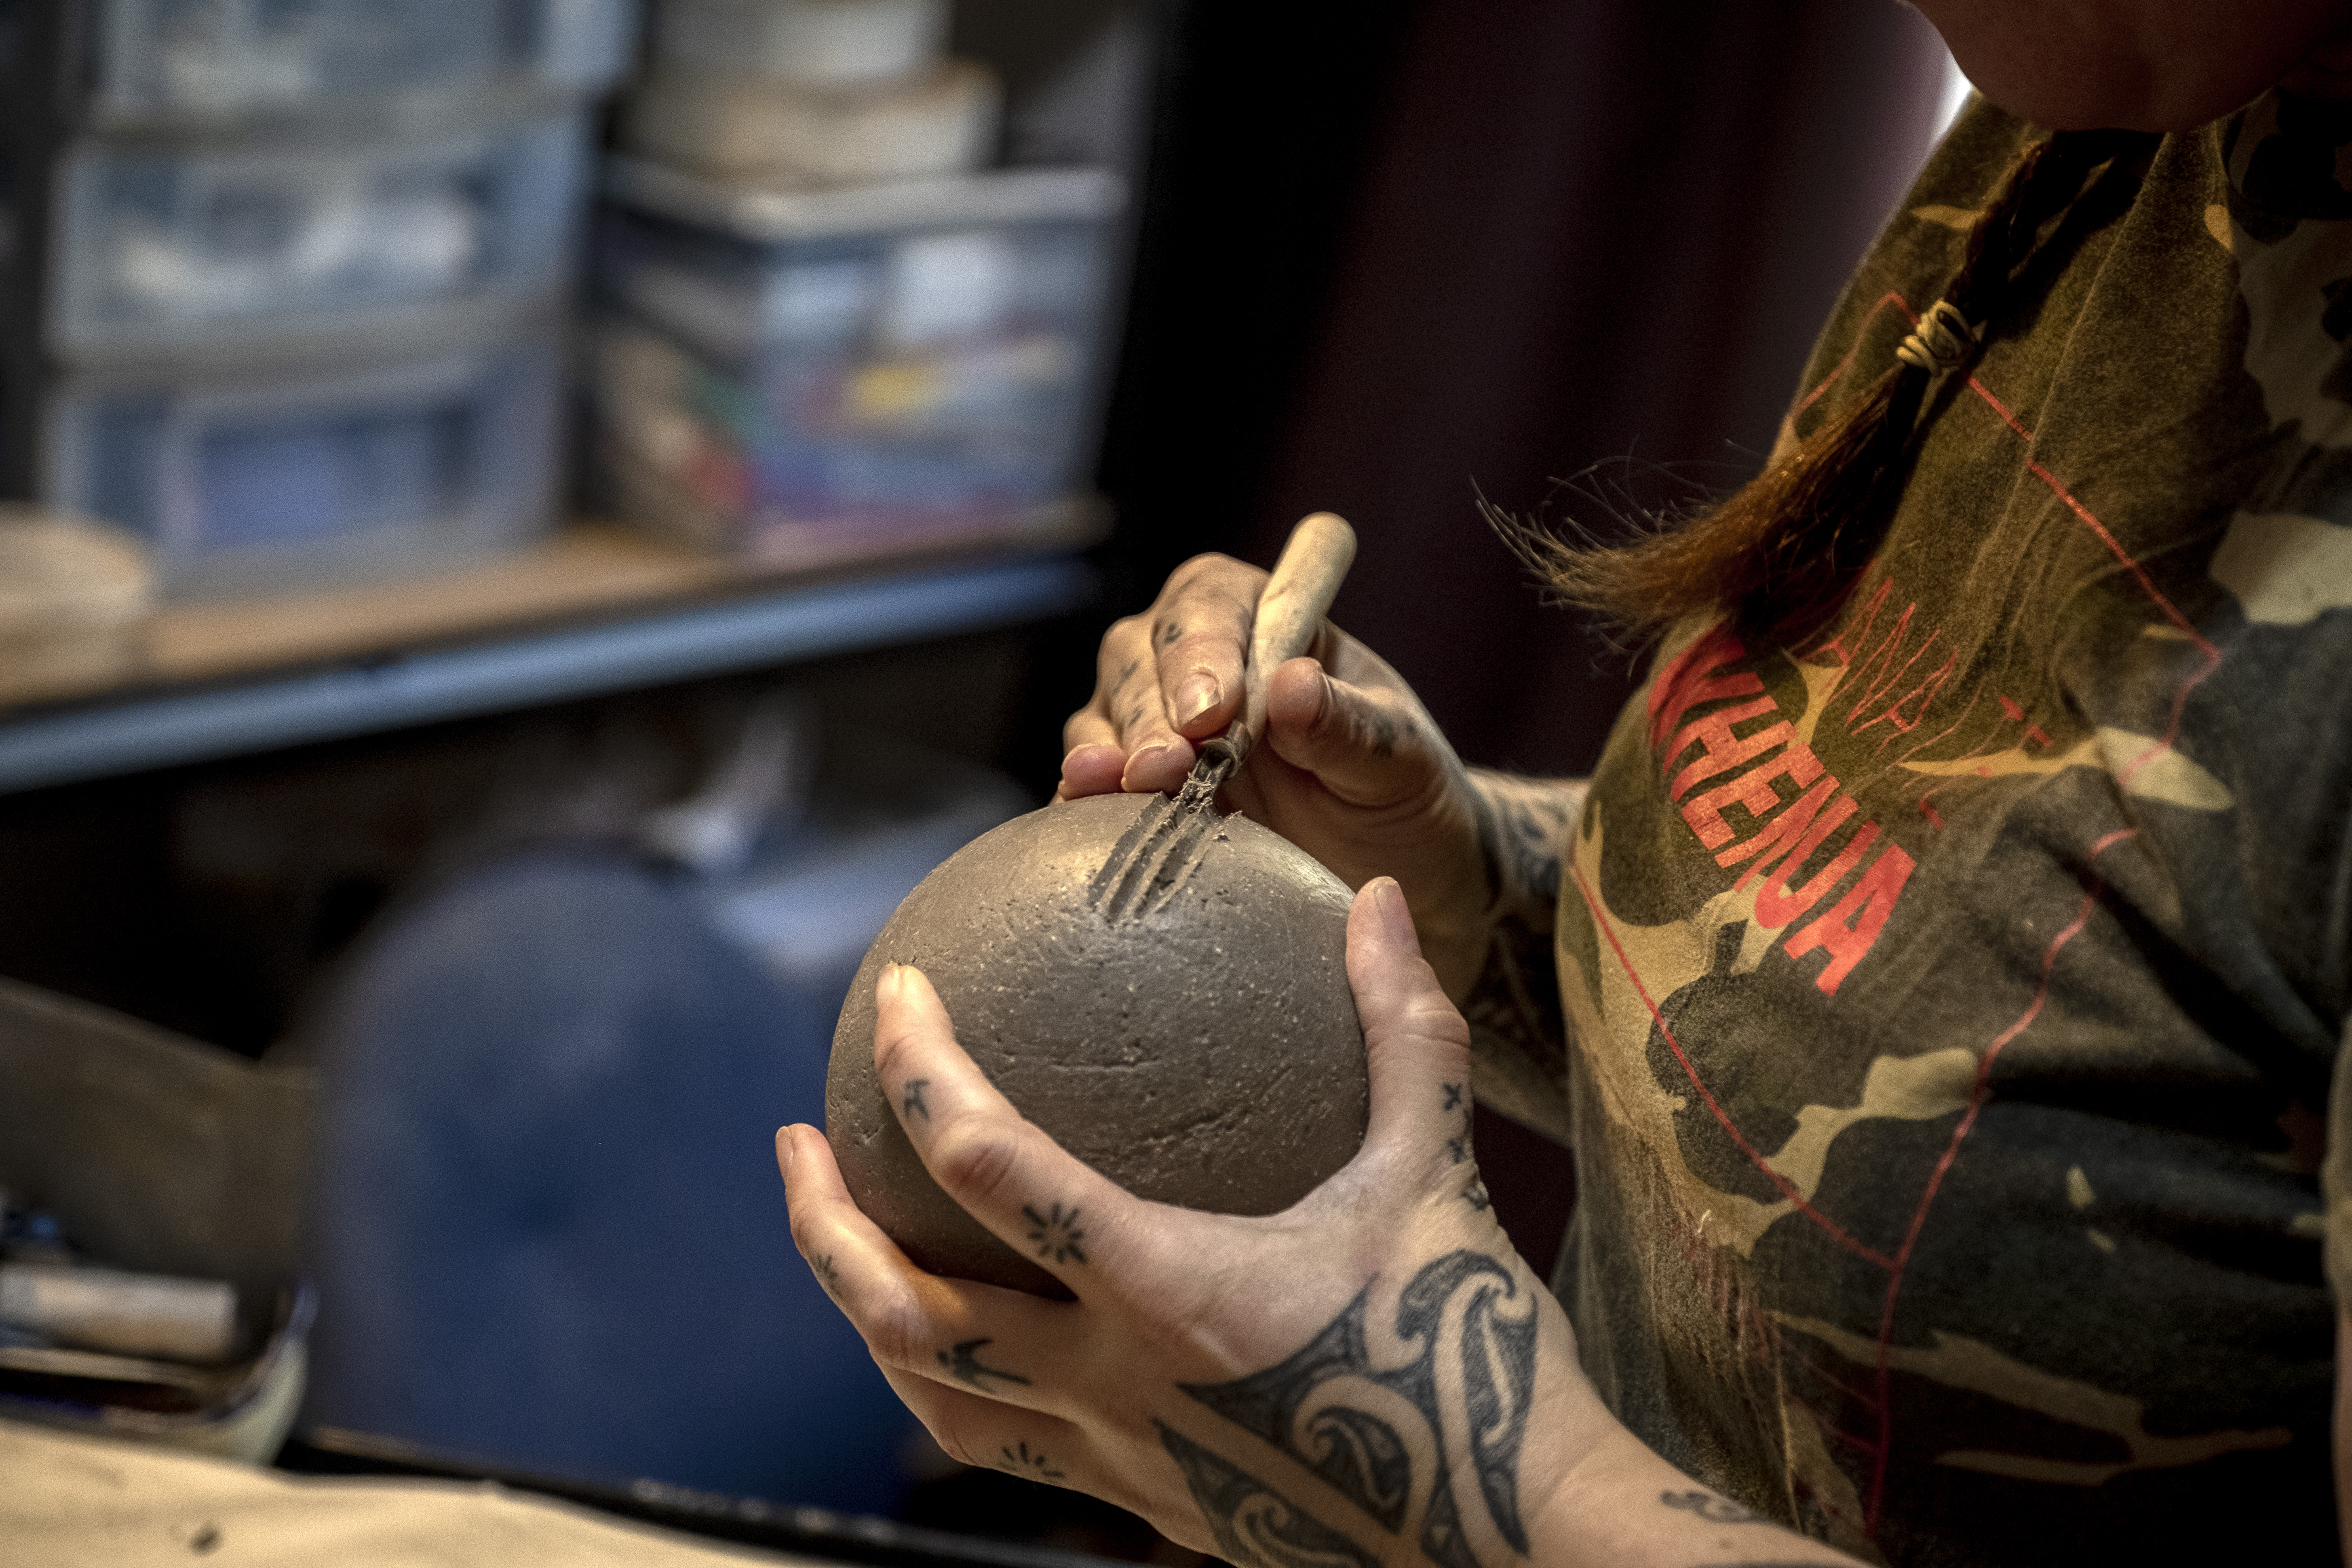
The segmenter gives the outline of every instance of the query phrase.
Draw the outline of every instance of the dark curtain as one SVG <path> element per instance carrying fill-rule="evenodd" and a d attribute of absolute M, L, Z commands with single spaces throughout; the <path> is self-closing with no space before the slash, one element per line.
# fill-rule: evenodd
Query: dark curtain
<path fill-rule="evenodd" d="M 1820 319 L 1927 151 L 1940 85 L 1941 48 L 1923 18 L 1889 0 L 1496 0 L 1284 6 L 1279 13 L 1206 0 L 1177 16 L 1139 245 L 1128 353 L 1111 417 L 1104 478 L 1121 511 L 1130 602 L 1141 604 L 1169 565 L 1202 548 L 1269 562 L 1297 515 L 1328 507 L 1356 524 L 1363 549 L 1334 615 L 1408 675 L 1468 761 L 1547 773 L 1588 768 L 1627 689 L 1631 665 L 1539 594 L 1477 515 L 1475 499 L 1606 526 L 1607 514 L 1552 494 L 1552 480 L 1598 464 L 1653 501 L 1682 484 L 1726 489 L 1750 474 L 1770 441 Z"/>

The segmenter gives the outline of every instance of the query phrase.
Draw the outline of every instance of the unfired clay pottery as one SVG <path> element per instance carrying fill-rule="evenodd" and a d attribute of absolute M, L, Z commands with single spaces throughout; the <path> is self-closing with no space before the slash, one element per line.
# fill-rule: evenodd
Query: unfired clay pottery
<path fill-rule="evenodd" d="M 827 1134 L 852 1197 L 923 1268 L 1055 1296 L 1067 1294 L 1047 1272 L 991 1235 L 930 1181 L 886 1100 L 873 1069 L 874 988 L 883 963 L 920 967 L 944 1001 L 962 1047 L 1011 1101 L 1074 1155 L 1139 1196 L 1206 1211 L 1258 1215 L 1286 1208 L 1346 1163 L 1360 1146 L 1370 1105 L 1364 1048 L 1343 960 L 1349 889 L 1306 853 L 1252 820 L 1181 807 L 1163 795 L 1112 795 L 1051 805 L 993 829 L 943 864 L 907 898 L 867 953 L 836 1027 L 826 1093 Z"/>

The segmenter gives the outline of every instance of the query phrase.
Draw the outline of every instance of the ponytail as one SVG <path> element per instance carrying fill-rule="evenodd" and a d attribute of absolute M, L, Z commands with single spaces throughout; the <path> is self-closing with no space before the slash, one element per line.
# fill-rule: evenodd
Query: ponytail
<path fill-rule="evenodd" d="M 2097 166 L 2155 140 L 2139 132 L 2063 132 L 2024 149 L 1970 230 L 1961 262 L 1940 297 L 1923 312 L 1889 367 L 1847 408 L 1729 497 L 1675 528 L 1621 545 L 1575 545 L 1489 510 L 1489 518 L 1567 603 L 1594 610 L 1634 640 L 1650 640 L 1689 616 L 1729 610 L 1743 633 L 1792 647 L 1829 623 L 1874 552 L 1907 478 L 1928 394 L 1943 378 L 1973 363 L 1982 334 L 2046 221 L 2071 207 Z"/>

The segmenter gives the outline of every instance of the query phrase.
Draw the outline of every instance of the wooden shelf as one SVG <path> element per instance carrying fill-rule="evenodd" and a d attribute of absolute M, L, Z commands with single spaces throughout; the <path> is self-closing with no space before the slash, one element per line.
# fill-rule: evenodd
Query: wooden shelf
<path fill-rule="evenodd" d="M 737 564 L 606 526 L 578 525 L 518 554 L 403 583 L 312 591 L 247 602 L 167 605 L 153 617 L 138 667 L 112 679 L 25 693 L 0 712 L 0 793 L 9 793 L 1015 624 L 1081 608 L 1095 594 L 1095 575 L 1074 552 L 1101 533 L 1099 511 L 1066 508 L 986 554 L 914 553 L 818 574 Z"/>
<path fill-rule="evenodd" d="M 557 617 L 680 598 L 753 579 L 709 555 L 681 550 L 608 524 L 571 527 L 523 552 L 422 579 L 313 591 L 258 600 L 164 605 L 151 623 L 142 675 L 163 681 L 200 679 L 322 659 L 354 656 Z"/>

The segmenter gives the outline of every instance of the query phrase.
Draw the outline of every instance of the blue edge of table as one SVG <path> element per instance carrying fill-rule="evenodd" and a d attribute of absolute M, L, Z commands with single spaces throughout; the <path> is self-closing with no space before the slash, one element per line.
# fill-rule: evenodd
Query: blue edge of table
<path fill-rule="evenodd" d="M 1097 595 L 1097 573 L 1076 554 L 1055 553 L 787 587 L 716 601 L 657 606 L 585 621 L 183 686 L 151 688 L 101 699 L 0 712 L 0 795 L 674 682 L 1044 619 L 1082 608 Z"/>

